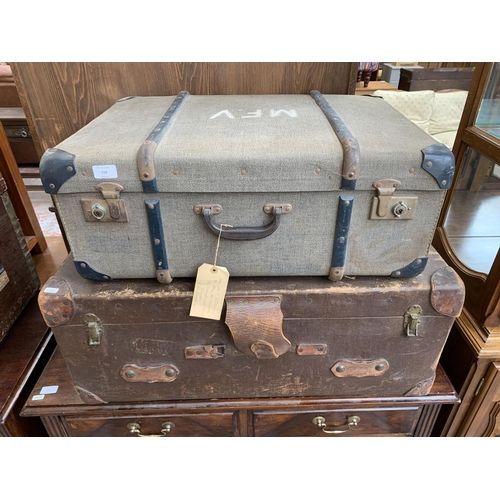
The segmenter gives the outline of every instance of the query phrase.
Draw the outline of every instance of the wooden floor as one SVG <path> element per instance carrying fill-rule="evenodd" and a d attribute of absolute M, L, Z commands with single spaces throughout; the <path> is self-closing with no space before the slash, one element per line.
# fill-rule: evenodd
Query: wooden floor
<path fill-rule="evenodd" d="M 489 272 L 500 246 L 500 189 L 490 189 L 478 191 L 459 190 L 455 191 L 448 215 L 444 226 L 450 245 L 459 259 L 468 267 L 473 270 L 487 274 Z"/>
<path fill-rule="evenodd" d="M 35 266 L 41 282 L 41 286 L 52 276 L 54 275 L 57 270 L 64 261 L 68 254 L 62 237 L 48 237 L 46 238 L 48 245 L 47 249 L 42 254 L 33 254 L 33 258 L 35 262 Z"/>

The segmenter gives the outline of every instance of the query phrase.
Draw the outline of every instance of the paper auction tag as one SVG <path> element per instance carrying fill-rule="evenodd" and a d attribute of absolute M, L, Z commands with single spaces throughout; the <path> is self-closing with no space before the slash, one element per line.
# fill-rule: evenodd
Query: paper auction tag
<path fill-rule="evenodd" d="M 193 297 L 190 312 L 190 316 L 205 318 L 209 319 L 220 320 L 227 287 L 230 275 L 227 268 L 205 263 L 198 268 Z"/>

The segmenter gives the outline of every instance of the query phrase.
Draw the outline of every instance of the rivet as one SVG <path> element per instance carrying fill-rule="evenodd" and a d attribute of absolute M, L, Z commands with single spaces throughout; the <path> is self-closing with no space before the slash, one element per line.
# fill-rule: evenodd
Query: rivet
<path fill-rule="evenodd" d="M 411 174 L 415 173 L 415 169 L 414 168 L 410 168 L 409 173 Z"/>
<path fill-rule="evenodd" d="M 55 188 L 55 186 L 52 182 L 50 185 L 49 183 L 49 187 L 53 189 Z"/>
<path fill-rule="evenodd" d="M 348 174 L 349 179 L 350 178 L 354 177 L 354 172 L 353 174 L 352 172 Z"/>
<path fill-rule="evenodd" d="M 108 280 L 110 278 L 107 276 L 103 276 L 104 281 L 105 280 Z"/>
<path fill-rule="evenodd" d="M 149 174 L 148 173 L 144 173 L 143 176 L 143 177 L 148 178 L 149 176 Z"/>
<path fill-rule="evenodd" d="M 441 183 L 443 186 L 447 184 L 447 181 L 445 180 L 444 179 Z"/>
<path fill-rule="evenodd" d="M 68 166 L 67 169 L 70 173 L 71 172 L 73 171 L 73 167 L 72 166 Z"/>
<path fill-rule="evenodd" d="M 402 274 L 400 273 L 402 272 L 399 271 L 395 272 L 396 277 L 397 276 L 400 276 Z"/>
<path fill-rule="evenodd" d="M 320 170 L 322 169 L 318 168 L 316 170 L 315 168 L 315 173 L 318 174 L 322 171 Z"/>
<path fill-rule="evenodd" d="M 133 370 L 126 370 L 128 371 L 124 371 L 126 372 L 124 373 L 127 378 L 133 378 L 137 375 L 136 374 Z"/>
<path fill-rule="evenodd" d="M 343 365 L 339 365 L 338 367 L 337 365 L 336 371 L 340 373 L 344 372 L 346 371 L 346 367 Z"/>
<path fill-rule="evenodd" d="M 83 269 L 84 267 L 85 269 L 86 265 L 85 263 L 81 263 L 80 265 Z"/>
<path fill-rule="evenodd" d="M 63 313 L 62 316 L 64 318 L 68 318 L 68 314 L 67 313 Z"/>
<path fill-rule="evenodd" d="M 87 176 L 87 172 L 85 171 L 83 171 L 82 174 L 82 176 Z"/>
<path fill-rule="evenodd" d="M 378 371 L 383 371 L 385 369 L 385 365 L 383 364 L 378 364 L 375 366 L 375 370 Z"/>
<path fill-rule="evenodd" d="M 426 164 L 426 165 L 428 168 L 432 167 L 433 163 L 430 161 L 429 160 Z"/>
<path fill-rule="evenodd" d="M 159 245 L 160 244 L 160 240 L 155 238 L 154 243 L 156 244 L 154 245 Z"/>
<path fill-rule="evenodd" d="M 348 201 L 344 201 L 343 204 L 345 206 L 349 206 L 350 202 Z"/>
<path fill-rule="evenodd" d="M 241 172 L 242 175 L 245 175 L 246 174 L 246 170 L 244 169 L 242 169 Z"/>
<path fill-rule="evenodd" d="M 345 239 L 344 237 L 340 237 L 339 239 L 339 243 L 344 243 Z"/>
<path fill-rule="evenodd" d="M 154 205 L 152 204 L 148 204 L 148 208 L 150 209 L 154 209 Z"/>
<path fill-rule="evenodd" d="M 171 377 L 175 376 L 176 373 L 175 370 L 171 369 L 167 369 L 165 373 L 165 374 L 167 377 Z"/>
<path fill-rule="evenodd" d="M 422 260 L 421 262 L 421 259 L 417 259 L 416 262 L 416 264 L 421 264 Z"/>
<path fill-rule="evenodd" d="M 174 173 L 172 174 L 177 176 L 179 172 L 176 170 L 175 170 L 172 172 Z"/>

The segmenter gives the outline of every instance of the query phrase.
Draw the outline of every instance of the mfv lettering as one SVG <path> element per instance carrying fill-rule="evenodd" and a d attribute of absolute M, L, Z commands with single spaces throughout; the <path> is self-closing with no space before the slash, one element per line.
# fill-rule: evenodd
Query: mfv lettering
<path fill-rule="evenodd" d="M 263 118 L 263 109 L 258 109 L 254 111 L 250 111 L 240 116 L 236 116 L 228 110 L 222 110 L 210 117 L 209 119 L 213 119 L 221 117 L 232 119 L 239 118 L 244 119 Z M 297 114 L 296 110 L 274 109 L 269 109 L 269 117 L 274 118 L 281 116 L 288 116 L 293 118 L 297 118 Z"/>

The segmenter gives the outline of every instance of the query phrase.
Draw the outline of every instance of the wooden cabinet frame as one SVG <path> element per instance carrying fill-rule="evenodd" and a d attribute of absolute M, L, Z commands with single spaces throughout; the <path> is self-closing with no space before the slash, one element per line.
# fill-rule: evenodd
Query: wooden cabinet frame
<path fill-rule="evenodd" d="M 500 327 L 500 251 L 498 252 L 488 275 L 471 270 L 460 261 L 452 250 L 444 229 L 444 225 L 459 177 L 458 173 L 464 160 L 466 152 L 469 147 L 500 165 L 500 139 L 496 139 L 474 125 L 489 78 L 493 63 L 474 63 L 475 71 L 453 149 L 456 160 L 456 172 L 453 183 L 446 197 L 434 239 L 433 245 L 448 264 L 456 270 L 463 280 L 466 286 L 465 306 L 484 327 L 489 328 Z"/>

